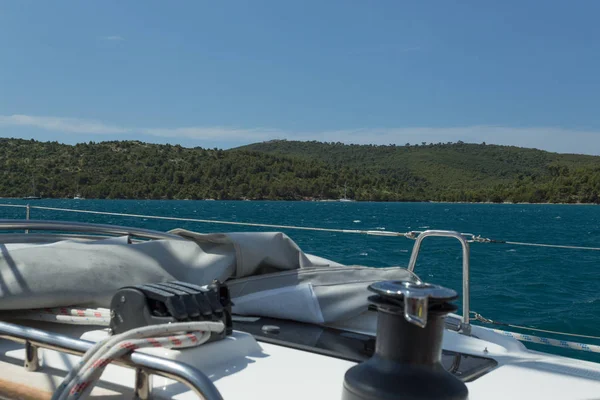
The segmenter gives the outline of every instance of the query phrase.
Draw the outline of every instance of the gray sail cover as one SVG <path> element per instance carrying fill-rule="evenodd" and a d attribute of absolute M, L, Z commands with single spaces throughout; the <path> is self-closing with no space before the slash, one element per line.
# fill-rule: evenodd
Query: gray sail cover
<path fill-rule="evenodd" d="M 315 323 L 333 323 L 352 318 L 367 310 L 368 284 L 383 280 L 418 279 L 404 268 L 375 268 L 359 266 L 347 266 L 305 253 L 284 233 L 245 233 L 203 234 L 182 230 L 173 230 L 183 240 L 159 240 L 130 243 L 127 237 L 93 240 L 63 240 L 51 243 L 0 243 L 0 310 L 19 310 L 63 306 L 108 307 L 115 291 L 124 286 L 178 280 L 204 285 L 216 280 L 228 283 L 235 306 L 234 313 L 244 315 L 283 318 Z"/>

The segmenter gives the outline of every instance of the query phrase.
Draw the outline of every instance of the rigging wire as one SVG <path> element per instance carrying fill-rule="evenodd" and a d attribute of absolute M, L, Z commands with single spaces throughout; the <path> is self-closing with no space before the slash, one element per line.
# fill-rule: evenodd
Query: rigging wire
<path fill-rule="evenodd" d="M 0 207 L 7 207 L 78 213 L 137 218 L 215 224 L 272 228 L 340 233 L 363 234 L 377 236 L 386 236 L 403 237 L 415 240 L 423 231 L 396 232 L 392 231 L 345 229 L 326 228 L 286 225 L 241 222 L 149 215 L 85 210 L 40 206 L 5 204 L 0 204 Z M 493 329 L 491 330 L 518 340 L 599 353 L 600 346 L 590 345 L 523 334 L 507 331 Z M 462 233 L 472 243 L 487 243 L 537 247 L 582 250 L 600 251 L 600 247 L 532 243 L 511 241 L 491 239 L 468 233 Z M 55 318 L 55 322 L 70 323 L 83 323 L 96 318 L 101 325 L 106 324 L 107 316 L 73 314 L 69 311 L 67 316 L 63 310 L 59 312 L 48 312 L 44 315 L 38 314 L 26 316 L 32 319 L 38 319 Z M 486 318 L 476 312 L 472 312 L 476 320 L 483 323 L 566 336 L 571 336 L 596 340 L 600 340 L 600 337 L 547 330 L 505 323 Z M 97 310 L 85 310 L 93 312 Z"/>
<path fill-rule="evenodd" d="M 404 237 L 411 239 L 415 239 L 422 231 L 397 232 L 393 231 L 371 230 L 343 229 L 286 225 L 243 222 L 176 217 L 124 213 L 74 209 L 54 207 L 7 204 L 0 204 L 0 207 L 26 208 L 53 211 L 101 215 L 136 218 L 200 223 L 270 228 L 338 233 L 361 234 L 373 236 Z M 600 247 L 567 245 L 532 243 L 491 239 L 468 233 L 463 233 L 464 236 L 470 237 L 469 242 L 473 243 L 487 243 L 538 247 L 583 250 L 600 251 Z"/>
<path fill-rule="evenodd" d="M 596 340 L 600 340 L 600 336 L 596 336 L 579 334 L 548 330 L 512 324 L 502 322 L 489 319 L 484 317 L 480 314 L 474 311 L 470 311 L 474 319 L 485 324 L 490 324 L 520 329 L 560 335 L 564 336 L 568 336 L 584 338 Z"/>

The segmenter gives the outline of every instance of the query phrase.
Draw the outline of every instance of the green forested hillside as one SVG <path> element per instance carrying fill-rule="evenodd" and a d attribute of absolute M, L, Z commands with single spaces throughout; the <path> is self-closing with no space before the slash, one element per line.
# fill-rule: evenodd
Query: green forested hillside
<path fill-rule="evenodd" d="M 72 146 L 51 142 L 47 143 L 15 139 L 0 139 L 0 197 L 20 197 L 32 194 L 32 180 L 35 180 L 37 194 L 47 197 L 72 197 L 78 185 L 82 196 L 91 198 L 264 199 L 324 199 L 341 197 L 346 183 L 349 199 L 381 201 L 502 201 L 525 202 L 600 202 L 600 157 L 558 154 L 523 148 L 458 143 L 404 146 L 362 146 L 331 143 L 282 141 L 260 143 L 229 150 L 186 148 L 180 146 L 148 144 L 134 141 L 91 143 Z"/>
<path fill-rule="evenodd" d="M 339 143 L 284 141 L 271 141 L 241 147 L 240 150 L 287 156 L 325 162 L 337 171 L 360 170 L 376 175 L 394 175 L 414 177 L 407 191 L 421 200 L 448 201 L 490 201 L 537 202 L 600 202 L 600 157 L 581 155 L 552 153 L 535 149 L 481 144 L 447 143 L 396 146 L 358 145 L 347 145 Z M 354 187 L 361 187 L 360 183 Z"/>

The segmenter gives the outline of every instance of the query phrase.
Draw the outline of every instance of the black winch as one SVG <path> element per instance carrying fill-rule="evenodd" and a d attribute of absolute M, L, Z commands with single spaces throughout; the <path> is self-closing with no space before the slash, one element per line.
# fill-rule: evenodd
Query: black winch
<path fill-rule="evenodd" d="M 111 304 L 111 318 L 110 327 L 115 334 L 121 333 L 136 328 L 144 326 L 187 321 L 222 321 L 226 328 L 221 334 L 212 333 L 210 341 L 222 338 L 232 333 L 231 304 L 229 291 L 226 285 L 216 281 L 206 286 L 201 286 L 185 282 L 175 281 L 126 287 L 119 289 L 112 299 Z"/>
<path fill-rule="evenodd" d="M 368 298 L 378 311 L 378 322 L 376 342 L 374 355 L 368 360 L 351 368 L 346 372 L 342 400 L 384 400 L 391 399 L 424 400 L 434 399 L 447 400 L 462 400 L 467 398 L 468 392 L 466 385 L 444 369 L 441 363 L 442 343 L 444 324 L 444 316 L 457 310 L 456 306 L 450 303 L 458 297 L 454 290 L 421 282 L 399 281 L 385 281 L 370 285 L 369 289 L 377 294 Z"/>

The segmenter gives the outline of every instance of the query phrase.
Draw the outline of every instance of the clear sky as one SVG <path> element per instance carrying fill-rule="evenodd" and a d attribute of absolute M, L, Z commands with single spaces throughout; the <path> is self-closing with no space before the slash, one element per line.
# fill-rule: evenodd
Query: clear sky
<path fill-rule="evenodd" d="M 394 0 L 286 1 L 54 1 L 0 0 L 0 136 L 74 142 L 126 139 L 222 148 L 271 139 L 319 140 L 378 144 L 462 141 L 508 144 L 565 152 L 600 154 L 600 1 L 407 1 Z"/>

